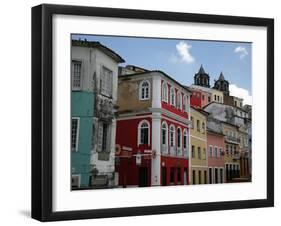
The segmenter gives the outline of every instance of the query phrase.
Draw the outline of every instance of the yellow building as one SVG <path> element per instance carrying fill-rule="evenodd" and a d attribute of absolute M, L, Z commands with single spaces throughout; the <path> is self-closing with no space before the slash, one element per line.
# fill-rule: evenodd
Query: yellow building
<path fill-rule="evenodd" d="M 202 110 L 191 107 L 191 120 L 192 122 L 190 130 L 190 145 L 191 149 L 190 154 L 190 184 L 204 184 L 208 183 L 208 180 L 207 153 L 206 149 L 207 145 L 207 135 L 206 128 L 207 122 L 206 124 L 208 113 Z"/>
<path fill-rule="evenodd" d="M 223 92 L 215 89 L 211 89 L 212 96 L 211 99 L 212 102 L 224 103 L 224 96 Z"/>
<path fill-rule="evenodd" d="M 225 163 L 226 181 L 229 182 L 233 180 L 233 178 L 237 178 L 240 177 L 240 155 L 241 157 L 240 149 L 239 144 L 240 146 L 239 132 L 238 127 L 229 123 L 225 122 L 222 122 L 223 128 L 223 133 L 225 136 L 225 154 L 224 159 Z"/>

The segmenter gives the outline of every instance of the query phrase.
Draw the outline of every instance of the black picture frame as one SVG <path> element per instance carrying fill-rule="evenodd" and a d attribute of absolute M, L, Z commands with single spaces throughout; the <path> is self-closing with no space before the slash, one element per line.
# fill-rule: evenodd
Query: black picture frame
<path fill-rule="evenodd" d="M 105 8 L 43 4 L 32 8 L 32 218 L 43 221 L 71 220 L 75 219 L 98 218 L 131 216 L 140 215 L 163 214 L 201 211 L 222 210 L 250 208 L 265 207 L 270 207 L 274 206 L 274 19 L 230 16 L 209 15 L 171 12 L 151 11 L 111 8 Z M 186 204 L 176 204 L 152 206 L 87 210 L 79 210 L 55 212 L 52 209 L 52 115 L 53 105 L 52 100 L 53 96 L 52 89 L 52 19 L 54 14 L 107 17 L 116 18 L 140 19 L 205 23 L 231 25 L 242 25 L 263 27 L 267 27 L 267 151 L 267 198 L 255 200 L 217 202 Z"/>

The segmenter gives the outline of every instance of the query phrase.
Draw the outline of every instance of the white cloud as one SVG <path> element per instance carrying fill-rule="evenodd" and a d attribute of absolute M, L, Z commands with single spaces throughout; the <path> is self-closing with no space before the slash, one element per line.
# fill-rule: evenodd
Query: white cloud
<path fill-rule="evenodd" d="M 194 62 L 195 60 L 193 56 L 191 55 L 190 50 L 192 47 L 192 46 L 188 44 L 188 43 L 184 41 L 181 41 L 176 45 L 177 53 L 180 59 L 178 59 L 182 62 L 188 63 L 189 64 Z"/>
<path fill-rule="evenodd" d="M 250 95 L 248 90 L 238 87 L 236 84 L 231 84 L 229 85 L 230 95 L 238 97 L 238 98 L 242 98 L 243 100 L 243 104 L 248 104 L 252 105 L 252 96 Z"/>
<path fill-rule="evenodd" d="M 238 54 L 239 54 L 240 59 L 244 59 L 243 58 L 248 55 L 248 52 L 246 48 L 241 46 L 239 46 L 235 48 L 234 52 Z"/>

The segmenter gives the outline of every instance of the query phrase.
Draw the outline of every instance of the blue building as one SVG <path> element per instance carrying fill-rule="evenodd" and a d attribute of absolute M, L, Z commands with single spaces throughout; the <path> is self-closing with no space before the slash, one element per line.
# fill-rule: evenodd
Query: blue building
<path fill-rule="evenodd" d="M 77 40 L 72 40 L 72 60 L 71 64 L 72 82 L 71 105 L 71 114 L 72 118 L 71 127 L 71 169 L 72 189 L 80 189 L 93 187 L 97 185 L 104 186 L 114 186 L 115 133 L 115 125 L 114 108 L 117 98 L 118 63 L 125 62 L 120 56 L 108 48 L 97 42 L 93 42 Z"/>

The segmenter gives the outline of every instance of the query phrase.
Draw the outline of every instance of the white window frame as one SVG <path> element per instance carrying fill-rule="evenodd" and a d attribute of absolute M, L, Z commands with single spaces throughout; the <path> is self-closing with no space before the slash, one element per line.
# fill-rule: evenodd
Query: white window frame
<path fill-rule="evenodd" d="M 76 145 L 75 149 L 72 149 L 72 130 L 71 132 L 71 149 L 72 151 L 76 151 L 76 152 L 78 151 L 79 141 L 79 137 L 80 123 L 80 118 L 78 117 L 72 117 L 72 121 L 73 119 L 77 119 L 77 125 L 76 140 Z M 72 125 L 71 128 L 72 129 Z"/>
<path fill-rule="evenodd" d="M 217 146 L 214 146 L 214 157 L 217 158 L 218 158 L 218 150 L 219 150 Z M 216 151 L 215 152 L 215 150 L 216 150 Z"/>
<path fill-rule="evenodd" d="M 213 157 L 213 152 L 214 154 L 213 150 L 214 152 L 213 147 L 213 145 L 209 145 L 209 151 L 208 149 L 209 153 L 209 156 L 212 157 Z M 211 154 L 210 152 L 210 147 L 212 150 Z"/>
<path fill-rule="evenodd" d="M 140 82 L 139 87 L 139 100 L 148 100 L 150 99 L 150 95 L 151 85 L 149 81 L 148 80 L 144 80 Z M 148 83 L 148 92 L 146 96 L 146 88 L 143 87 L 144 82 L 145 83 Z M 142 91 L 144 88 L 144 97 L 142 97 Z"/>
<path fill-rule="evenodd" d="M 168 139 L 168 131 L 169 133 L 168 125 L 166 121 L 163 121 L 161 127 L 161 145 L 164 146 L 168 146 L 168 142 L 169 144 Z M 164 145 L 163 142 L 163 130 L 167 131 L 166 132 L 165 139 L 166 139 L 166 143 Z M 166 127 L 166 129 L 163 129 L 164 124 Z"/>
<path fill-rule="evenodd" d="M 219 158 L 223 157 L 222 156 L 223 148 L 221 147 L 218 148 L 219 151 L 218 152 Z"/>
<path fill-rule="evenodd" d="M 175 147 L 176 146 L 175 143 L 175 134 L 176 130 L 175 132 L 175 127 L 172 123 L 170 126 L 169 133 L 170 131 L 170 147 Z M 172 132 L 172 127 L 173 129 L 173 135 L 171 134 Z M 172 144 L 171 140 L 172 142 L 172 137 L 173 139 L 173 146 Z"/>
<path fill-rule="evenodd" d="M 188 149 L 188 134 L 187 129 L 184 129 L 183 132 L 183 147 L 184 149 Z M 184 147 L 184 141 L 186 138 L 186 147 Z"/>
<path fill-rule="evenodd" d="M 188 98 L 187 100 L 187 96 L 188 95 L 184 94 L 183 99 L 183 110 L 184 112 L 188 112 L 188 100 L 187 102 Z"/>
<path fill-rule="evenodd" d="M 113 71 L 107 67 L 103 65 L 101 65 L 100 81 L 100 93 L 105 96 L 110 97 L 112 97 L 113 93 Z M 110 72 L 110 74 L 109 81 L 107 81 L 109 84 L 110 90 L 106 91 L 103 91 L 102 84 L 103 84 L 102 82 L 102 78 L 104 78 L 104 70 L 106 70 Z"/>
<path fill-rule="evenodd" d="M 72 90 L 80 90 L 82 89 L 83 75 L 83 64 L 82 60 L 76 59 L 72 59 L 71 64 L 71 82 Z M 74 63 L 79 63 L 81 65 L 80 72 L 80 84 L 78 88 L 78 86 L 74 86 Z"/>
<path fill-rule="evenodd" d="M 181 110 L 182 110 L 182 94 L 180 90 L 178 90 L 177 95 L 176 102 L 177 100 L 176 107 Z"/>
<path fill-rule="evenodd" d="M 167 103 L 168 103 L 168 98 L 169 100 L 168 95 L 168 86 L 167 82 L 164 81 L 162 84 L 162 101 L 163 101 Z"/>
<path fill-rule="evenodd" d="M 183 142 L 183 135 L 181 127 L 177 127 L 176 131 L 177 135 L 176 133 L 177 137 L 176 135 L 177 141 L 177 146 L 176 144 L 177 150 L 177 155 L 181 155 L 183 154 L 182 150 Z M 178 138 L 180 138 L 180 146 L 178 143 Z M 178 130 L 180 131 L 180 135 L 179 137 Z"/>
<path fill-rule="evenodd" d="M 150 122 L 147 120 L 143 120 L 139 122 L 138 127 L 138 146 L 141 145 L 145 145 L 147 144 L 142 144 L 141 141 L 141 127 L 143 123 L 147 123 L 148 127 L 148 144 L 146 145 L 150 145 Z"/>
<path fill-rule="evenodd" d="M 170 89 L 170 104 L 175 107 L 176 105 L 176 94 L 175 89 L 176 88 L 172 87 Z"/>

